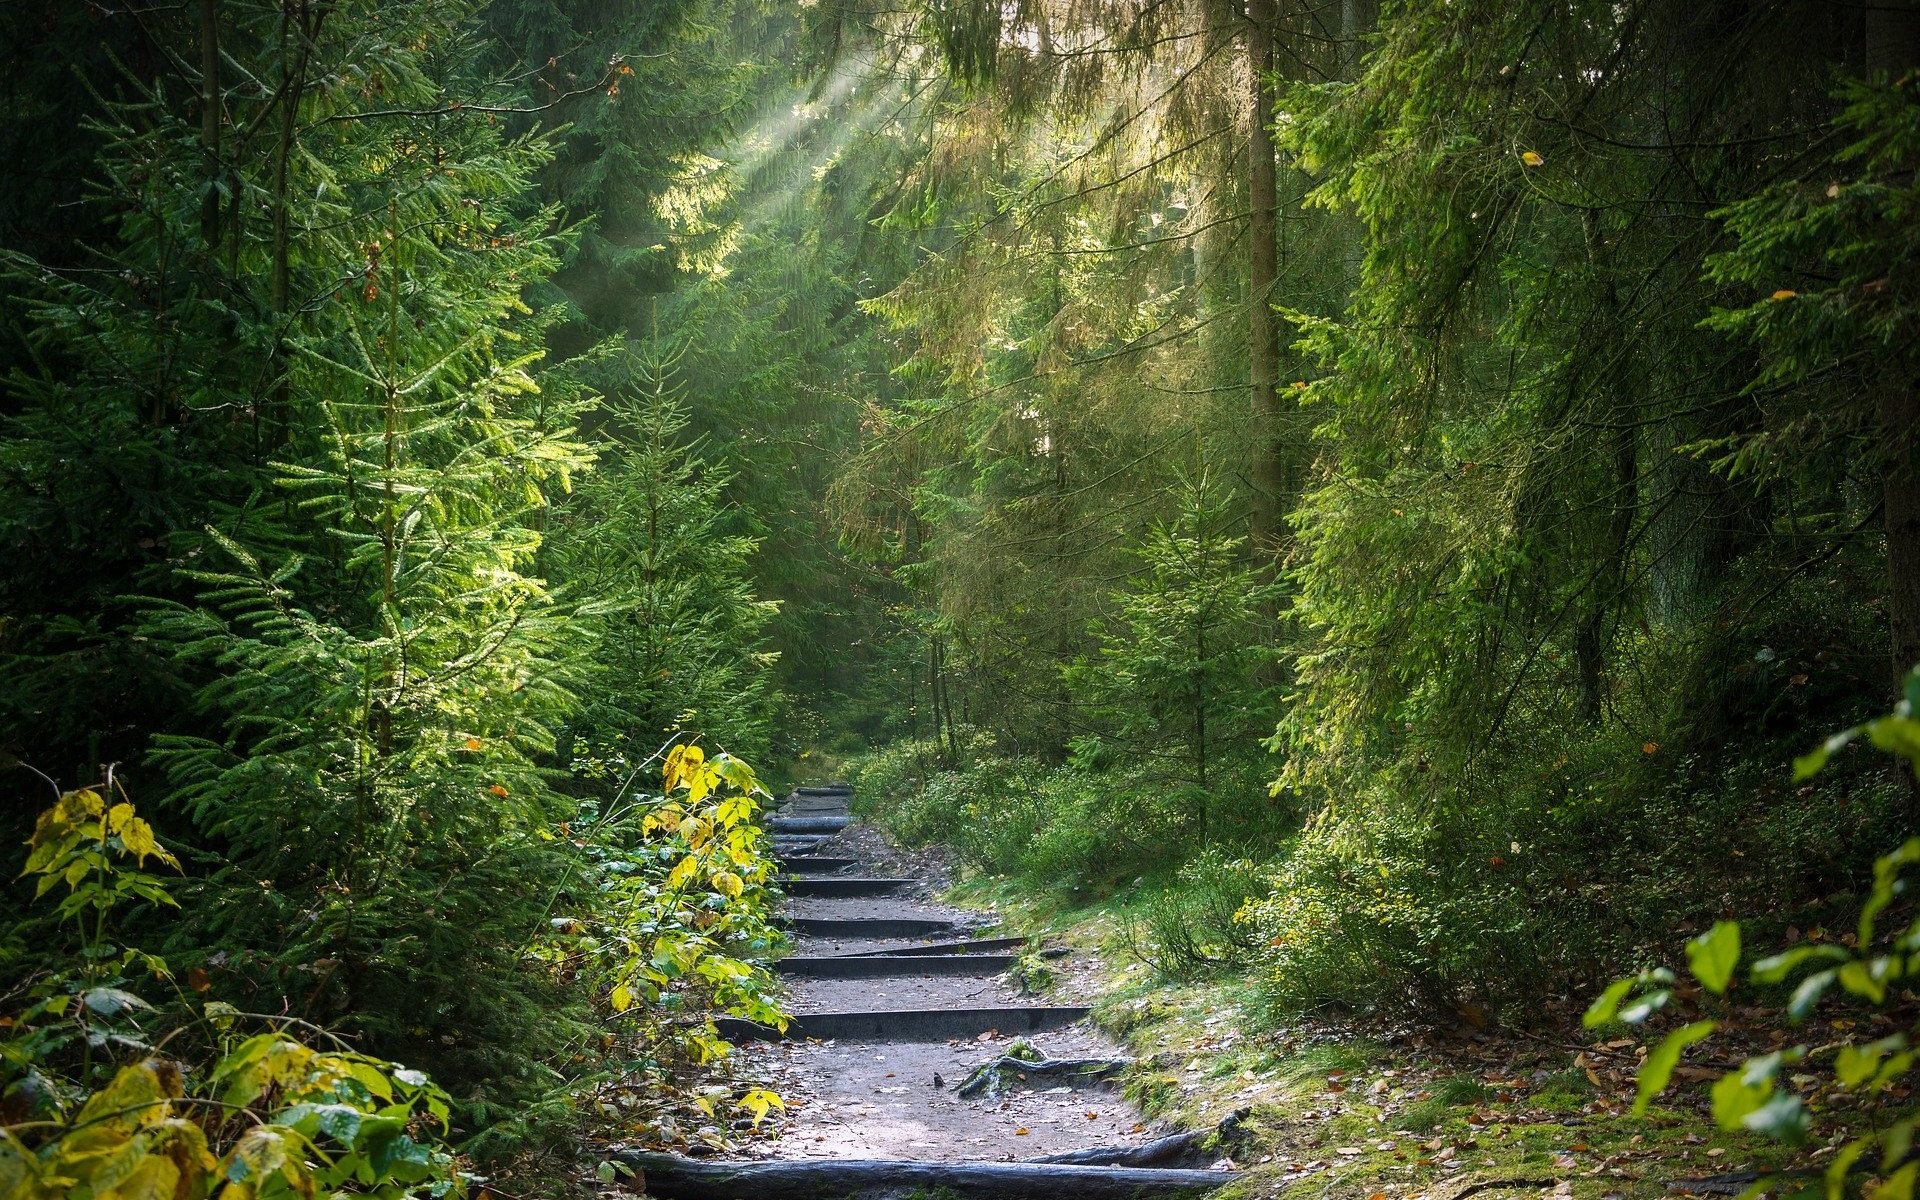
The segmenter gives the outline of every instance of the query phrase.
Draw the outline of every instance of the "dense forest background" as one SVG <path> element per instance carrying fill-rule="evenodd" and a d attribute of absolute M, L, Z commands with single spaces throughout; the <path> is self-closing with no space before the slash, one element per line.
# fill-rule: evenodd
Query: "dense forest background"
<path fill-rule="evenodd" d="M 1815 0 L 1397 4 L 1358 0 L 921 0 L 905 6 L 729 0 L 139 0 L 2 7 L 0 258 L 0 738 L 11 757 L 0 841 L 18 844 L 55 793 L 113 777 L 181 856 L 177 915 L 142 909 L 123 923 L 203 994 L 349 1031 L 447 1085 L 466 1131 L 516 1145 L 596 1079 L 699 1057 L 705 1012 L 759 1010 L 767 867 L 745 839 L 690 899 L 672 869 L 745 813 L 666 827 L 635 808 L 671 742 L 785 782 L 845 775 L 898 836 L 953 843 L 972 867 L 1069 902 L 1118 902 L 1165 973 L 1247 972 L 1276 1012 L 1359 1009 L 1521 1022 L 1735 911 L 1782 929 L 1817 924 L 1915 824 L 1913 780 L 1862 750 L 1797 783 L 1786 764 L 1830 731 L 1888 710 L 1920 652 L 1920 410 L 1916 382 L 1920 11 Z M 4 930 L 5 975 L 44 991 L 77 934 L 51 914 Z M 97 928 L 83 938 L 88 979 L 132 962 Z"/>

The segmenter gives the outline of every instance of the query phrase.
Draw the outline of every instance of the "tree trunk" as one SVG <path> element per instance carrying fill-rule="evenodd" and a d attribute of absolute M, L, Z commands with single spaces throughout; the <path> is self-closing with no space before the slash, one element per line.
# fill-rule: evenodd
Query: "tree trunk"
<path fill-rule="evenodd" d="M 1624 404 L 1621 360 L 1615 359 L 1594 382 L 1597 415 L 1610 423 L 1607 434 L 1611 470 L 1604 480 L 1608 516 L 1575 638 L 1579 710 L 1584 719 L 1596 724 L 1603 715 L 1609 620 L 1620 601 L 1636 505 L 1638 466 L 1636 429 Z M 1617 290 L 1612 278 L 1613 262 L 1605 247 L 1595 209 L 1583 213 L 1583 229 L 1589 266 L 1599 278 L 1601 307 L 1609 328 L 1622 328 Z"/>
<path fill-rule="evenodd" d="M 1287 446 L 1279 388 L 1279 321 L 1272 304 L 1278 274 L 1277 197 L 1277 158 L 1272 126 L 1275 106 L 1271 83 L 1275 65 L 1273 31 L 1275 20 L 1275 0 L 1247 0 L 1247 68 L 1252 109 L 1249 134 L 1249 229 L 1250 251 L 1248 287 L 1252 416 L 1256 431 L 1251 530 L 1256 549 L 1270 551 L 1278 540 L 1290 488 Z"/>
<path fill-rule="evenodd" d="M 1888 553 L 1888 610 L 1892 672 L 1897 685 L 1920 660 L 1920 397 L 1907 355 L 1901 353 L 1878 391 L 1877 415 L 1881 448 L 1881 476 L 1885 533 Z M 1893 0 L 1868 10 L 1865 20 L 1865 64 L 1869 75 L 1883 73 L 1896 80 L 1920 63 L 1920 7 L 1911 0 Z M 1915 784 L 1915 798 L 1920 801 L 1920 784 Z M 1911 772 L 1905 772 L 1911 785 L 1915 783 Z"/>
<path fill-rule="evenodd" d="M 222 124 L 217 0 L 199 0 L 201 140 L 205 174 L 205 189 L 201 211 L 201 229 L 203 240 L 210 252 L 217 250 L 220 239 L 221 206 L 220 201 Z"/>
<path fill-rule="evenodd" d="M 1920 435 L 1920 398 L 1911 379 L 1903 378 L 1881 388 L 1878 415 L 1883 452 L 1882 481 L 1885 531 L 1888 551 L 1888 611 L 1890 630 L 1891 665 L 1896 683 L 1920 662 Z"/>

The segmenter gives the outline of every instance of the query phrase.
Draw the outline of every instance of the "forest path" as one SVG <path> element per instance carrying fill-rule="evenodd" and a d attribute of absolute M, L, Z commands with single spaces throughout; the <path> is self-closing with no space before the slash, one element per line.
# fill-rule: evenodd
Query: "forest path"
<path fill-rule="evenodd" d="M 999 1095 L 957 1093 L 974 1070 L 1023 1044 L 1049 1059 L 1122 1059 L 1126 1054 L 1090 1026 L 1085 1007 L 1049 1004 L 1024 993 L 1008 971 L 1021 952 L 1021 941 L 993 935 L 996 917 L 940 904 L 931 897 L 944 883 L 936 868 L 887 846 L 875 831 L 851 822 L 848 791 L 838 786 L 796 790 L 769 820 L 788 875 L 785 915 L 796 930 L 791 953 L 778 964 L 793 1022 L 785 1037 L 744 1022 L 722 1022 L 723 1033 L 739 1044 L 734 1076 L 777 1091 L 787 1103 L 777 1139 L 754 1146 L 760 1164 L 645 1164 L 649 1193 L 662 1196 L 788 1195 L 767 1171 L 787 1172 L 800 1181 L 794 1195 L 890 1196 L 933 1185 L 971 1196 L 1031 1195 L 1036 1186 L 1067 1196 L 1173 1194 L 1226 1182 L 1225 1172 L 1090 1165 L 1005 1166 L 1077 1151 L 1138 1148 L 1160 1137 L 1113 1084 L 1075 1075 L 1050 1078 L 1007 1072 Z M 1077 964 L 1065 956 L 1049 963 L 1070 989 Z M 1177 1159 L 1185 1167 L 1206 1165 L 1190 1153 Z M 759 1173 L 722 1178 L 731 1170 Z"/>

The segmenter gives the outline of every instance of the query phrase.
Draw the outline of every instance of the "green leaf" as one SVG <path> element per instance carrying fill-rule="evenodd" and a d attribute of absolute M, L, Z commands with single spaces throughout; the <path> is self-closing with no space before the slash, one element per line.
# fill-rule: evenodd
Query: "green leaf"
<path fill-rule="evenodd" d="M 1796 989 L 1788 1004 L 1787 1012 L 1790 1020 L 1797 1022 L 1804 1019 L 1837 977 L 1837 970 L 1827 969 L 1808 976 Z"/>
<path fill-rule="evenodd" d="M 1876 747 L 1902 757 L 1910 763 L 1920 763 L 1920 722 L 1910 717 L 1894 715 L 1880 718 L 1870 723 L 1867 728 L 1870 740 Z"/>
<path fill-rule="evenodd" d="M 1660 989 L 1645 994 L 1619 1013 L 1619 1019 L 1626 1024 L 1640 1024 L 1666 1005 L 1671 998 L 1672 992 L 1667 989 Z"/>
<path fill-rule="evenodd" d="M 1635 978 L 1629 977 L 1614 981 L 1589 1007 L 1583 1018 L 1583 1025 L 1590 1029 L 1603 1025 L 1616 1019 L 1620 1005 L 1636 982 Z"/>
<path fill-rule="evenodd" d="M 1643 1115 L 1652 1099 L 1665 1090 L 1685 1048 L 1709 1036 L 1718 1025 L 1714 1020 L 1702 1020 L 1674 1030 L 1652 1051 L 1638 1073 L 1638 1084 L 1634 1110 L 1635 1115 Z"/>
<path fill-rule="evenodd" d="M 1872 1145 L 1874 1139 L 1870 1136 L 1863 1136 L 1850 1142 L 1840 1150 L 1824 1172 L 1826 1200 L 1842 1200 L 1845 1193 L 1847 1180 L 1853 1166 Z"/>
<path fill-rule="evenodd" d="M 1878 1042 L 1866 1045 L 1847 1045 L 1840 1048 L 1836 1057 L 1834 1068 L 1835 1077 L 1842 1086 L 1851 1088 L 1873 1076 L 1886 1052 Z"/>
<path fill-rule="evenodd" d="M 1882 1151 L 1881 1160 L 1881 1170 L 1887 1170 L 1904 1161 L 1909 1155 L 1912 1148 L 1914 1124 L 1914 1117 L 1894 1122 L 1880 1134 Z"/>
<path fill-rule="evenodd" d="M 1848 992 L 1866 999 L 1875 1004 L 1883 1003 L 1886 993 L 1884 978 L 1890 960 L 1883 958 L 1874 960 L 1856 960 L 1845 963 L 1838 971 L 1838 980 Z"/>
<path fill-rule="evenodd" d="M 1778 1093 L 1743 1119 L 1742 1124 L 1747 1128 L 1786 1141 L 1798 1141 L 1808 1129 L 1808 1118 L 1801 1097 L 1789 1092 Z"/>
<path fill-rule="evenodd" d="M 1689 941 L 1686 948 L 1690 969 L 1697 980 L 1711 992 L 1717 995 L 1723 994 L 1730 983 L 1741 952 L 1740 927 L 1736 921 L 1719 921 L 1707 932 Z"/>
<path fill-rule="evenodd" d="M 1840 947 L 1831 945 L 1800 945 L 1754 963 L 1750 974 L 1755 982 L 1771 984 L 1783 982 L 1793 970 L 1810 959 L 1833 961 L 1847 958 L 1847 952 Z"/>
<path fill-rule="evenodd" d="M 1888 1177 L 1882 1185 L 1873 1192 L 1874 1200 L 1913 1200 L 1913 1194 L 1916 1172 L 1920 1172 L 1920 1163 L 1909 1163 Z"/>
<path fill-rule="evenodd" d="M 1748 1116 L 1758 1110 L 1773 1094 L 1774 1086 L 1770 1080 L 1756 1087 L 1748 1084 L 1740 1072 L 1728 1072 L 1715 1082 L 1711 1090 L 1713 1116 L 1717 1125 L 1729 1131 L 1741 1128 Z"/>

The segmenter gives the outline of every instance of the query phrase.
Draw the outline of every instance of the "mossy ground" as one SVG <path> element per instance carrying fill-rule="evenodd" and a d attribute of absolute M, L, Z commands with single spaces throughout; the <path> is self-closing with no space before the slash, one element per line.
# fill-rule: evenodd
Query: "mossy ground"
<path fill-rule="evenodd" d="M 1322 1018 L 1279 1021 L 1266 1014 L 1244 975 L 1183 984 L 1165 981 L 1130 956 L 1118 906 L 1036 901 L 993 881 L 974 880 L 954 890 L 957 901 L 997 908 L 1015 929 L 1076 950 L 1073 986 L 1091 991 L 1096 1021 L 1139 1059 L 1127 1093 L 1148 1115 L 1187 1128 L 1209 1128 L 1237 1109 L 1250 1110 L 1231 1155 L 1245 1174 L 1220 1196 L 1328 1200 L 1452 1200 L 1464 1196 L 1556 1196 L 1587 1200 L 1645 1200 L 1673 1194 L 1676 1182 L 1778 1165 L 1786 1151 L 1762 1138 L 1720 1132 L 1707 1116 L 1703 1082 L 1686 1079 L 1643 1118 L 1631 1114 L 1637 1050 L 1627 1038 L 1598 1043 L 1576 1029 L 1551 1037 L 1472 1030 L 1438 1030 Z"/>

